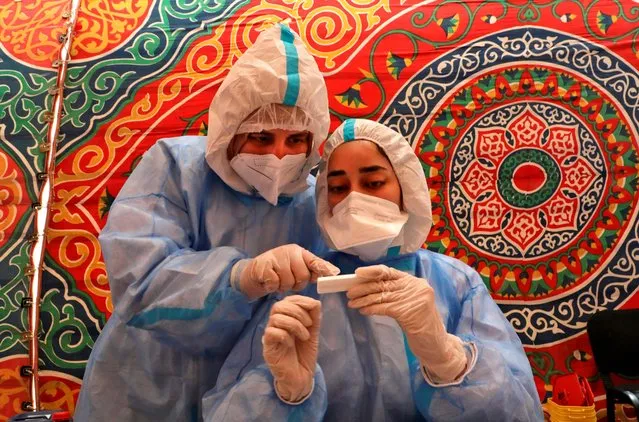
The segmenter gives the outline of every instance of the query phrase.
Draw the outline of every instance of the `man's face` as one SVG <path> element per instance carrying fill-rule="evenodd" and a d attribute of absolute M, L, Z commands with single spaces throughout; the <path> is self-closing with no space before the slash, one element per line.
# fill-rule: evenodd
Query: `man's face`
<path fill-rule="evenodd" d="M 294 131 L 279 129 L 272 129 L 259 132 L 237 135 L 239 137 L 247 137 L 244 139 L 236 139 L 235 142 L 244 142 L 238 153 L 245 153 L 261 155 L 272 154 L 276 156 L 280 159 L 286 155 L 309 154 L 311 146 L 311 134 L 307 131 Z"/>

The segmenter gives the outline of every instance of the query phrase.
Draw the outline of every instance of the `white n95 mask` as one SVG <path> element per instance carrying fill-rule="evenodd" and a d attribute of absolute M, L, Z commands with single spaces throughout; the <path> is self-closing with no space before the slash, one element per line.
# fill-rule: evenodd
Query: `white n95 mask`
<path fill-rule="evenodd" d="M 230 165 L 235 171 L 245 182 L 253 187 L 267 201 L 273 205 L 277 204 L 278 198 L 283 188 L 298 179 L 306 162 L 306 154 L 285 155 L 281 160 L 273 154 L 260 155 L 256 154 L 240 153 L 231 159 Z"/>
<path fill-rule="evenodd" d="M 353 191 L 333 208 L 333 216 L 326 220 L 323 227 L 336 249 L 346 253 L 359 256 L 363 261 L 372 261 L 383 257 L 401 234 L 404 226 L 408 219 L 408 214 L 401 211 L 394 202 Z"/>

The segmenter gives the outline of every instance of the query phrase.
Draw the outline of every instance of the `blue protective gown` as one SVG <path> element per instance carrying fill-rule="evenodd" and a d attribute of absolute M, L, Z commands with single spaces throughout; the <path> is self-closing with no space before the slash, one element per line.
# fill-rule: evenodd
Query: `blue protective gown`
<path fill-rule="evenodd" d="M 295 243 L 317 254 L 325 251 L 315 220 L 312 176 L 307 190 L 274 206 L 262 199 L 241 194 L 228 187 L 211 169 L 204 159 L 207 137 L 182 137 L 158 141 L 144 156 L 113 204 L 107 224 L 99 238 L 107 267 L 115 310 L 94 346 L 85 374 L 75 416 L 76 421 L 201 421 L 201 401 L 203 394 L 214 386 L 218 371 L 245 325 L 265 299 L 250 304 L 244 295 L 231 288 L 229 282 L 230 270 L 235 262 L 284 244 Z"/>
<path fill-rule="evenodd" d="M 416 253 L 385 259 L 382 263 L 428 280 L 435 292 L 437 307 L 448 332 L 453 333 L 465 341 L 474 343 L 477 349 L 476 362 L 459 386 L 433 387 L 424 380 L 418 361 L 408 348 L 402 330 L 392 318 L 378 316 L 368 317 L 348 308 L 345 293 L 321 295 L 322 315 L 319 350 L 314 389 L 309 398 L 300 405 L 288 405 L 278 399 L 273 387 L 273 378 L 263 359 L 261 340 L 271 307 L 278 298 L 272 297 L 261 304 L 222 368 L 215 388 L 205 396 L 203 405 L 206 422 L 267 420 L 334 421 L 410 421 L 414 420 L 469 421 L 542 421 L 543 417 L 530 366 L 517 335 L 493 300 L 476 272 L 461 262 L 440 254 L 421 250 Z M 342 274 L 353 273 L 356 267 L 371 265 L 345 253 L 336 253 L 328 258 L 342 270 Z M 316 288 L 312 284 L 302 294 L 317 298 Z"/>

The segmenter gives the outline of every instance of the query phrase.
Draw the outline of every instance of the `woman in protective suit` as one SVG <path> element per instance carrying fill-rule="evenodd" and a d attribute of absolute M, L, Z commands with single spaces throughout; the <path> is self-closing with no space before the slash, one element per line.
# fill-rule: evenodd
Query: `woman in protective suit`
<path fill-rule="evenodd" d="M 328 421 L 407 421 L 411 420 L 468 421 L 542 421 L 543 417 L 528 359 L 515 332 L 490 296 L 478 273 L 457 259 L 420 249 L 432 224 L 430 197 L 420 162 L 403 137 L 386 126 L 360 118 L 342 123 L 325 145 L 316 187 L 317 220 L 328 245 L 337 250 L 326 257 L 345 274 L 356 274 L 360 282 L 342 293 L 318 294 L 314 283 L 298 294 L 263 302 L 221 369 L 216 388 L 204 397 L 205 421 L 281 420 Z"/>

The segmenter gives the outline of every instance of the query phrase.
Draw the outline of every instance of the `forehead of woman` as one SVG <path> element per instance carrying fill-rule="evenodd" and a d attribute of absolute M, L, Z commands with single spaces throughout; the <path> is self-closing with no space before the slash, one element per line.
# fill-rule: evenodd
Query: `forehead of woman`
<path fill-rule="evenodd" d="M 330 155 L 327 169 L 329 173 L 337 171 L 343 171 L 348 172 L 357 169 L 371 167 L 371 168 L 379 166 L 391 171 L 393 170 L 391 164 L 378 145 L 373 142 L 366 140 L 354 140 L 339 145 Z"/>

